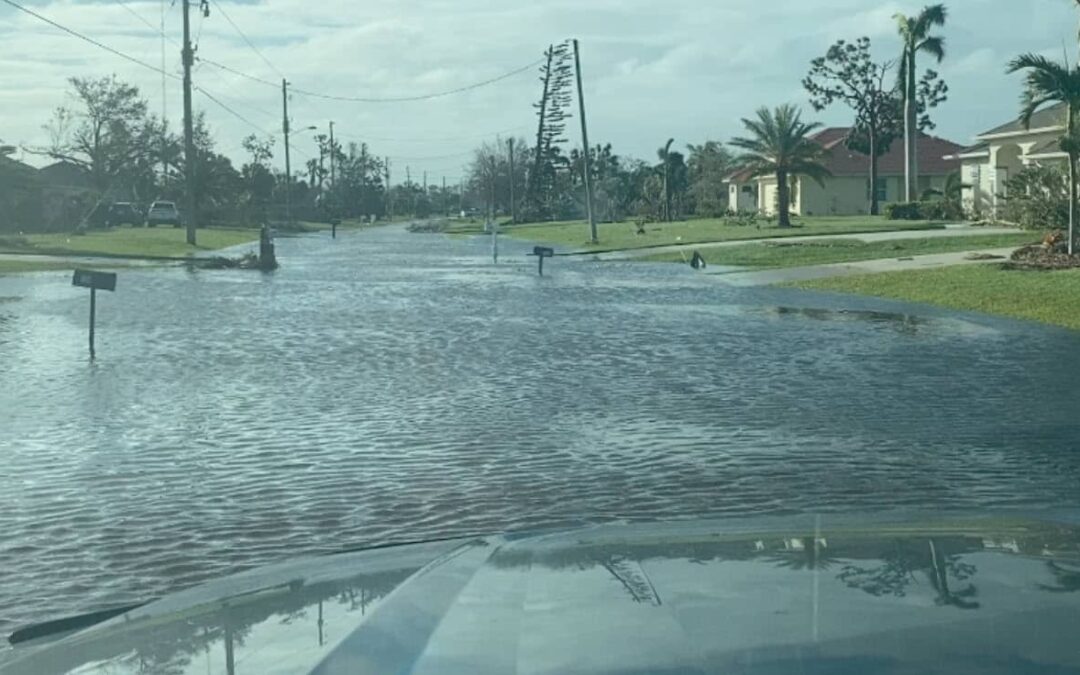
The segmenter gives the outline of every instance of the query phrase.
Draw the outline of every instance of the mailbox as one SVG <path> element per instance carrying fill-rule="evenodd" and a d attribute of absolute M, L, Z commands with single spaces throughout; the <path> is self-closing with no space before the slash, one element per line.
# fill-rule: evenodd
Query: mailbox
<path fill-rule="evenodd" d="M 548 257 L 554 257 L 554 249 L 549 247 L 544 247 L 536 246 L 533 250 L 533 255 L 543 258 Z"/>
<path fill-rule="evenodd" d="M 100 272 L 98 271 L 75 269 L 72 282 L 73 286 L 89 288 L 99 290 L 115 291 L 117 277 L 117 273 Z"/>

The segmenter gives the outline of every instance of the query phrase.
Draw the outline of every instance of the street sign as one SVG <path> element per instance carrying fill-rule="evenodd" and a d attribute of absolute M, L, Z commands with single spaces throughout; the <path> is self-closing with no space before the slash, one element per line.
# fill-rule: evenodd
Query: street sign
<path fill-rule="evenodd" d="M 74 286 L 111 291 L 115 291 L 117 277 L 116 273 L 101 272 L 89 270 L 85 270 L 75 269 L 72 282 Z"/>
<path fill-rule="evenodd" d="M 90 299 L 89 324 L 89 347 L 91 360 L 95 358 L 95 345 L 94 341 L 95 335 L 96 295 L 97 290 L 115 291 L 117 274 L 113 273 L 75 269 L 72 281 L 73 286 L 89 288 L 91 290 Z"/>

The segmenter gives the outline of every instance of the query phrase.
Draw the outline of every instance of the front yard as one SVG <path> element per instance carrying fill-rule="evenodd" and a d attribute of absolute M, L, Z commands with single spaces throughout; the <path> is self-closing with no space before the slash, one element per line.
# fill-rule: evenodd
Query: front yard
<path fill-rule="evenodd" d="M 927 221 L 889 221 L 882 217 L 860 216 L 841 217 L 800 217 L 793 228 L 780 228 L 768 221 L 760 221 L 758 225 L 735 225 L 723 218 L 690 220 L 670 223 L 645 223 L 645 233 L 637 234 L 637 225 L 631 221 L 598 224 L 599 244 L 589 244 L 589 227 L 586 221 L 573 221 L 523 225 L 503 226 L 500 232 L 514 238 L 546 243 L 563 247 L 597 251 L 635 249 L 657 246 L 751 239 L 817 235 L 846 234 L 904 230 L 942 229 L 944 224 Z M 483 225 L 463 224 L 450 227 L 447 232 L 453 234 L 477 234 L 483 232 Z"/>
<path fill-rule="evenodd" d="M 1080 330 L 1080 270 L 1044 271 L 1024 271 L 1006 270 L 995 264 L 985 264 L 912 271 L 841 277 L 792 283 L 785 285 L 806 289 L 855 293 L 893 299 L 933 304 L 954 309 L 976 311 L 1038 321 Z"/>

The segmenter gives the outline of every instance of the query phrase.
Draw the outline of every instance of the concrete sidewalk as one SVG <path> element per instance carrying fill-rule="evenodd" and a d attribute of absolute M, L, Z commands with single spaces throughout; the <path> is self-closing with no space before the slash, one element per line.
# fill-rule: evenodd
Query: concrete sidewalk
<path fill-rule="evenodd" d="M 716 272 L 705 271 L 719 281 L 735 286 L 756 286 L 833 277 L 936 268 L 959 265 L 979 264 L 1006 261 L 1016 247 L 1010 247 L 925 255 L 908 258 L 892 258 L 766 270 L 727 272 L 720 270 Z M 971 260 L 971 256 L 982 257 L 991 256 L 995 258 Z"/>
<path fill-rule="evenodd" d="M 855 240 L 867 243 L 913 239 L 930 239 L 965 236 L 1015 234 L 1021 231 L 1015 228 L 960 225 L 950 225 L 944 229 L 924 230 L 908 230 L 886 231 L 856 234 L 811 235 L 804 236 L 774 237 L 687 244 L 677 244 L 593 254 L 594 258 L 600 260 L 627 260 L 661 253 L 703 251 L 719 248 L 766 243 L 780 244 L 836 240 Z"/>

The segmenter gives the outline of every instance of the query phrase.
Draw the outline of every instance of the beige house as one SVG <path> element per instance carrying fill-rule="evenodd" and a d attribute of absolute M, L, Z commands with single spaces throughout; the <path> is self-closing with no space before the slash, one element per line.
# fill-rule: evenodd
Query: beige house
<path fill-rule="evenodd" d="M 868 213 L 870 201 L 869 157 L 844 146 L 850 128 L 835 127 L 822 130 L 811 138 L 829 151 L 825 163 L 832 176 L 821 185 L 806 176 L 792 177 L 791 213 L 795 215 L 855 215 Z M 942 189 L 948 175 L 959 170 L 961 162 L 954 156 L 963 149 L 959 144 L 921 133 L 917 143 L 919 178 L 917 200 L 926 189 Z M 904 173 L 903 142 L 897 139 L 886 154 L 879 158 L 877 192 L 882 209 L 886 204 L 904 201 L 903 187 Z M 754 183 L 757 200 L 754 208 L 764 215 L 775 215 L 777 208 L 777 184 L 774 176 L 763 176 L 750 180 L 746 174 L 736 174 L 729 178 L 729 197 L 737 192 L 741 198 L 744 185 Z"/>
<path fill-rule="evenodd" d="M 1063 103 L 1035 112 L 1027 129 L 1018 121 L 1009 122 L 976 136 L 977 143 L 952 155 L 961 163 L 962 199 L 965 211 L 973 216 L 998 216 L 998 211 L 1007 195 L 1007 183 L 1010 177 L 1030 165 L 1065 162 L 1066 156 L 1057 146 L 1065 128 L 1065 108 Z"/>
<path fill-rule="evenodd" d="M 756 211 L 758 207 L 758 188 L 757 181 L 751 178 L 751 171 L 743 169 L 732 174 L 725 179 L 728 186 L 728 207 L 730 211 L 741 212 Z"/>

